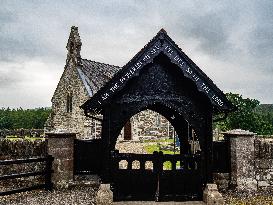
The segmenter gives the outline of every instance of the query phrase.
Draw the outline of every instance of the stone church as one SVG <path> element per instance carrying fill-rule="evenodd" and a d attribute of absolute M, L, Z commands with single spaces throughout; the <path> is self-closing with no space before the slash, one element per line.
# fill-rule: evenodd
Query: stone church
<path fill-rule="evenodd" d="M 119 71 L 120 67 L 85 59 L 81 57 L 81 48 L 82 44 L 77 27 L 72 26 L 67 45 L 67 58 L 63 73 L 59 81 L 51 100 L 52 104 L 52 111 L 45 124 L 45 131 L 66 132 L 73 132 L 77 133 L 77 137 L 82 139 L 99 138 L 101 130 L 100 115 L 92 119 L 85 116 L 84 111 L 79 107 L 89 99 L 106 83 Z M 174 134 L 173 128 L 169 123 L 166 118 L 153 111 L 148 110 L 140 113 L 131 118 L 131 120 L 125 124 L 123 131 L 121 133 L 121 138 L 128 139 L 150 136 L 170 136 Z"/>

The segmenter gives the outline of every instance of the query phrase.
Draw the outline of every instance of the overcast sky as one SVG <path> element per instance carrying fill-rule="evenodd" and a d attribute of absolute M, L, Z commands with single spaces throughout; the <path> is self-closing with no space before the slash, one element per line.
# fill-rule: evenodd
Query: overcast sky
<path fill-rule="evenodd" d="M 168 34 L 182 49 L 215 83 L 223 92 L 230 92 L 239 93 L 246 97 L 258 99 L 262 103 L 273 103 L 273 0 L 261 1 L 242 0 L 238 1 L 195 1 L 191 0 L 185 1 L 158 1 L 128 1 L 45 1 L 1 0 L 0 15 L 0 107 L 17 107 L 30 108 L 51 106 L 50 100 L 56 87 L 65 65 L 67 39 L 72 25 L 78 26 L 83 45 L 81 54 L 83 58 L 120 66 L 125 64 L 163 27 Z"/>

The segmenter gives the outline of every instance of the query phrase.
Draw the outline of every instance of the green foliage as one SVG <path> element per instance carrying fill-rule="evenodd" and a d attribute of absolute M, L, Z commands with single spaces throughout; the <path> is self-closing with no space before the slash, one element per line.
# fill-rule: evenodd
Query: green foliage
<path fill-rule="evenodd" d="M 229 114 L 228 116 L 224 121 L 218 122 L 214 125 L 224 131 L 232 129 L 240 129 L 249 130 L 258 134 L 267 135 L 273 134 L 273 112 L 265 112 L 263 106 L 260 109 L 259 101 L 255 99 L 243 98 L 242 95 L 230 93 L 225 94 L 227 97 L 237 109 L 235 112 Z"/>
<path fill-rule="evenodd" d="M 22 128 L 27 129 L 43 129 L 44 124 L 49 115 L 51 111 L 52 110 L 47 108 L 27 109 L 25 110 L 21 108 L 16 109 L 12 109 L 8 108 L 7 109 L 3 108 L 1 109 L 0 110 L 0 129 L 18 129 Z"/>

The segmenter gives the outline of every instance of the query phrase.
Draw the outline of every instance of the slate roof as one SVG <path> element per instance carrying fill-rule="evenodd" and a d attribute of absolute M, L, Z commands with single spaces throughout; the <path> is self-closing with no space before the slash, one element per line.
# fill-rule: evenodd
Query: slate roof
<path fill-rule="evenodd" d="M 85 59 L 81 59 L 81 65 L 77 67 L 77 70 L 81 79 L 83 82 L 87 90 L 90 97 L 92 96 L 105 85 L 105 83 L 109 81 L 118 71 L 120 67 L 103 63 L 93 61 Z"/>

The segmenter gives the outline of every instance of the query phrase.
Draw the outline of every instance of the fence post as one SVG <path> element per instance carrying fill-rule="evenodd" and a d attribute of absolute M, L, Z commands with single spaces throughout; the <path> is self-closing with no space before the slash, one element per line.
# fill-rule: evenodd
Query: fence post
<path fill-rule="evenodd" d="M 45 179 L 45 189 L 48 191 L 52 191 L 52 189 L 53 185 L 51 181 L 52 171 L 52 163 L 54 159 L 51 155 L 48 155 L 46 161 L 46 165 L 45 172 L 46 170 Z"/>

